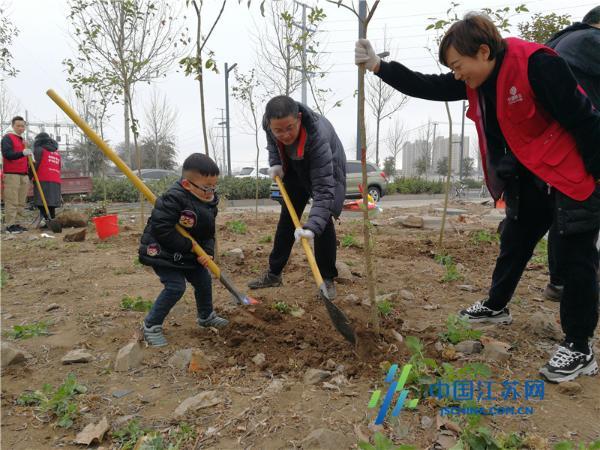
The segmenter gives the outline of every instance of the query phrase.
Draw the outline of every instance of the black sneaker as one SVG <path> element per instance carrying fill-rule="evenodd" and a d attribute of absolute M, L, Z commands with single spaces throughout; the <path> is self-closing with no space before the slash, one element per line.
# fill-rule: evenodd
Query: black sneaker
<path fill-rule="evenodd" d="M 512 317 L 507 307 L 499 311 L 495 311 L 483 305 L 483 303 L 479 301 L 468 308 L 460 311 L 459 314 L 461 317 L 465 318 L 470 322 L 479 323 L 483 322 L 507 324 L 512 323 Z"/>
<path fill-rule="evenodd" d="M 11 226 L 6 227 L 6 232 L 10 234 L 18 234 L 23 232 L 23 230 L 18 226 L 20 225 L 9 225 Z"/>
<path fill-rule="evenodd" d="M 29 230 L 27 228 L 22 226 L 19 224 L 18 224 L 14 226 L 17 227 L 21 232 L 25 232 Z"/>
<path fill-rule="evenodd" d="M 547 300 L 556 302 L 560 302 L 563 293 L 564 287 L 559 285 L 555 285 L 551 283 L 548 283 L 543 292 L 543 297 Z"/>
<path fill-rule="evenodd" d="M 572 380 L 581 375 L 587 375 L 591 376 L 598 373 L 598 365 L 590 345 L 588 354 L 575 350 L 573 343 L 565 341 L 561 344 L 548 363 L 540 369 L 540 374 L 550 382 L 559 383 Z"/>
<path fill-rule="evenodd" d="M 273 287 L 277 287 L 282 285 L 282 276 L 273 274 L 268 272 L 260 278 L 249 282 L 248 287 L 252 289 L 266 288 Z"/>

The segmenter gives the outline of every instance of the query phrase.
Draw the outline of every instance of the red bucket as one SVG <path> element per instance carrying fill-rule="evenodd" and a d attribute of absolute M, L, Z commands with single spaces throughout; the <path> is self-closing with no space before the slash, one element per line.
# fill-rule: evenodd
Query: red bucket
<path fill-rule="evenodd" d="M 118 215 L 106 215 L 104 216 L 94 217 L 93 220 L 95 224 L 98 237 L 102 240 L 114 235 L 118 235 L 119 231 L 118 222 Z"/>

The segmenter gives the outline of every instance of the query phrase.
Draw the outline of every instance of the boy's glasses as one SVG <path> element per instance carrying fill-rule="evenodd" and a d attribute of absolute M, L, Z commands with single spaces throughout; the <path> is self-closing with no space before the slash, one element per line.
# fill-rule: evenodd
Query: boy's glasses
<path fill-rule="evenodd" d="M 191 181 L 192 180 L 187 179 L 188 182 L 193 186 L 201 191 L 205 193 L 216 193 L 217 191 L 217 187 L 210 187 L 202 186 L 198 185 Z"/>

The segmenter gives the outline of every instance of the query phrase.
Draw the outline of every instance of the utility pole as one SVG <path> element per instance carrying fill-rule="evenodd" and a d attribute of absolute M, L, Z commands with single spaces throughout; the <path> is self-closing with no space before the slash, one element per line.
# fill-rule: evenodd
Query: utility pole
<path fill-rule="evenodd" d="M 307 103 L 307 83 L 308 73 L 306 69 L 307 65 L 307 48 L 306 44 L 308 32 L 315 32 L 315 29 L 308 29 L 306 24 L 307 16 L 306 12 L 307 8 L 311 8 L 310 6 L 298 1 L 294 2 L 302 7 L 302 23 L 303 24 L 299 25 L 293 22 L 292 24 L 302 30 L 302 39 L 301 72 L 302 76 L 301 89 L 301 101 L 305 106 Z"/>
<path fill-rule="evenodd" d="M 217 108 L 221 110 L 221 120 L 218 124 L 221 131 L 222 145 L 222 167 L 221 169 L 222 173 L 226 173 L 226 135 L 225 131 L 227 130 L 227 122 L 224 116 L 224 108 Z"/>
<path fill-rule="evenodd" d="M 435 145 L 436 131 L 438 123 L 439 122 L 433 122 L 433 134 L 432 139 L 431 154 L 428 158 L 430 167 L 433 162 L 433 156 Z"/>
<path fill-rule="evenodd" d="M 225 63 L 225 90 L 226 112 L 226 119 L 227 145 L 227 175 L 231 177 L 231 162 L 230 139 L 230 121 L 229 98 L 229 72 L 237 66 L 237 62 L 230 67 L 228 67 L 228 63 Z"/>
<path fill-rule="evenodd" d="M 366 19 L 367 15 L 367 0 L 359 0 L 359 12 L 358 23 L 359 27 L 358 38 L 361 39 L 365 38 L 365 34 L 364 23 Z M 360 132 L 358 112 L 359 108 L 359 100 L 357 95 L 357 119 L 356 148 L 356 160 L 361 160 L 361 137 Z M 360 71 L 359 69 L 357 79 L 357 91 L 360 75 Z"/>
<path fill-rule="evenodd" d="M 462 106 L 462 110 L 461 116 L 462 120 L 461 127 L 460 152 L 459 171 L 459 180 L 463 180 L 463 170 L 464 148 L 464 131 L 465 119 L 466 103 L 463 99 Z"/>

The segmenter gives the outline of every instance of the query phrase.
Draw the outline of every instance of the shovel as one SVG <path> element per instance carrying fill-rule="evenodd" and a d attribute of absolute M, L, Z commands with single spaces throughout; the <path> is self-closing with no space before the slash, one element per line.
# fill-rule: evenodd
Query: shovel
<path fill-rule="evenodd" d="M 134 185 L 146 198 L 153 206 L 157 198 L 155 194 L 143 183 L 123 161 L 90 127 L 57 93 L 50 89 L 47 94 L 65 113 L 90 139 L 129 179 Z M 211 272 L 233 296 L 235 301 L 239 305 L 252 305 L 260 303 L 256 299 L 243 295 L 237 290 L 229 279 L 221 270 L 218 266 L 184 228 L 177 224 L 175 227 L 180 234 L 191 240 L 193 252 L 197 255 L 209 259 L 208 268 Z"/>
<path fill-rule="evenodd" d="M 314 278 L 320 293 L 320 297 L 324 303 L 331 320 L 334 326 L 344 338 L 353 344 L 356 344 L 356 336 L 354 331 L 345 315 L 330 299 L 325 285 L 310 245 L 306 238 L 302 238 L 301 241 Z M 283 197 L 287 208 L 294 224 L 295 228 L 301 228 L 302 226 L 296 212 L 280 177 L 276 175 L 275 180 Z"/>
<path fill-rule="evenodd" d="M 55 233 L 62 233 L 62 225 L 57 220 L 50 217 L 50 213 L 47 204 L 44 193 L 35 168 L 33 160 L 31 156 L 27 156 L 30 168 L 32 171 L 41 199 L 48 219 L 47 222 L 48 227 Z"/>

